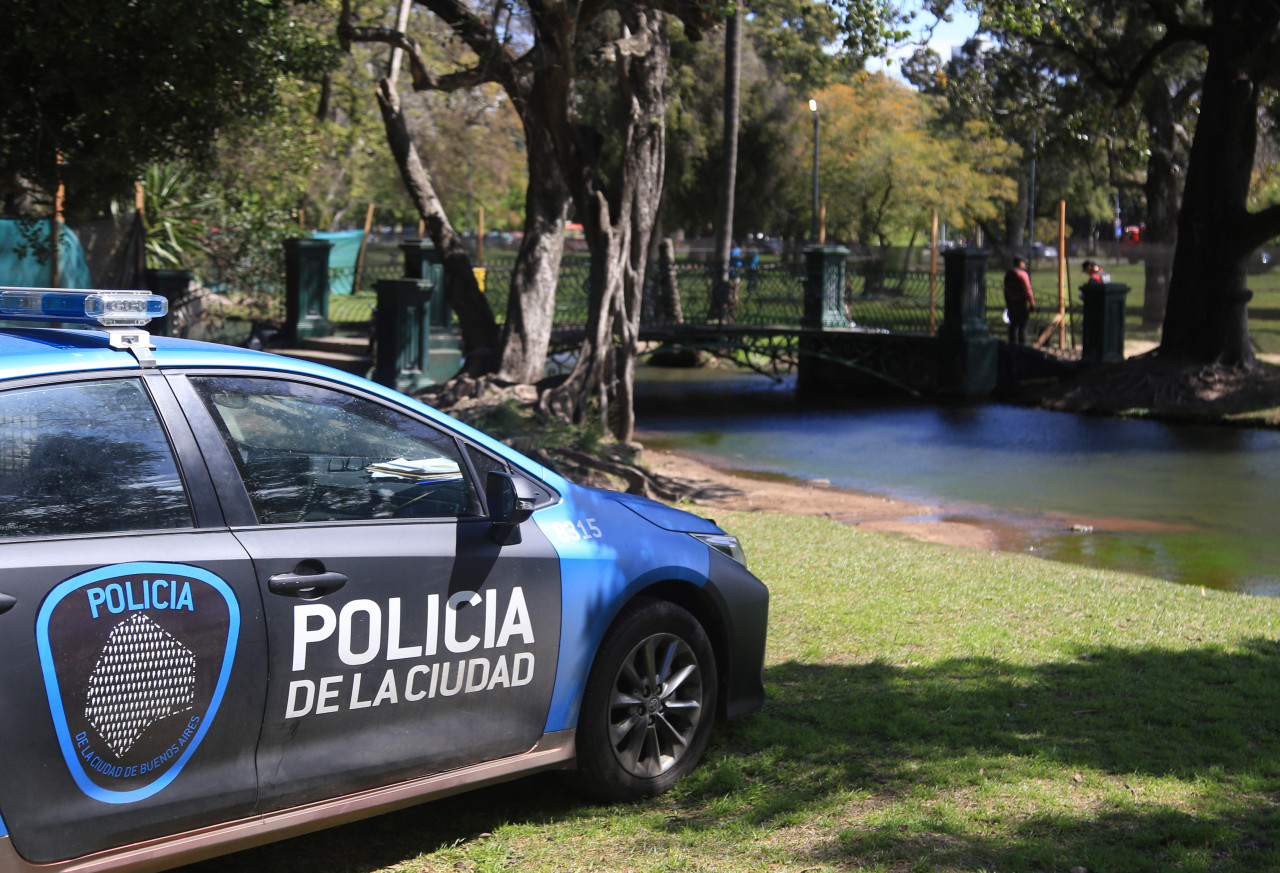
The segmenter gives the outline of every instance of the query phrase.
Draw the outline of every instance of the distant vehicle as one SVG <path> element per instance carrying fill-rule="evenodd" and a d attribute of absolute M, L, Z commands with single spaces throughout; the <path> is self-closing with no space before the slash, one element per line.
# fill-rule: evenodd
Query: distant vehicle
<path fill-rule="evenodd" d="M 1248 272 L 1252 274 L 1258 274 L 1268 272 L 1276 267 L 1278 259 L 1277 254 L 1267 249 L 1258 249 L 1251 257 L 1248 267 Z"/>
<path fill-rule="evenodd" d="M 1058 256 L 1058 251 L 1056 247 L 1047 244 L 1039 243 L 1035 243 L 1028 248 L 1028 257 L 1031 259 L 1056 259 Z"/>

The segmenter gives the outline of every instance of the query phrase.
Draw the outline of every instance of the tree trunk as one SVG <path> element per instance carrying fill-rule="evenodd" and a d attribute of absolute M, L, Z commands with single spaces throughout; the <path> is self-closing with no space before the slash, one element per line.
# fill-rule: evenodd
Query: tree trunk
<path fill-rule="evenodd" d="M 449 221 L 435 192 L 430 177 L 417 152 L 411 137 L 394 86 L 387 78 L 378 83 L 377 96 L 391 150 L 409 194 L 423 219 L 444 266 L 446 299 L 457 314 L 462 334 L 465 373 L 475 376 L 489 374 L 497 368 L 499 335 L 492 311 L 475 278 L 470 258 Z"/>
<path fill-rule="evenodd" d="M 555 142 L 543 119 L 528 107 L 558 102 L 550 94 L 567 88 L 561 68 L 551 68 L 535 74 L 529 98 L 520 105 L 528 151 L 529 179 L 526 195 L 524 234 L 513 269 L 502 341 L 502 355 L 498 378 L 517 383 L 534 383 L 543 377 L 554 319 L 557 286 L 564 245 L 564 228 L 570 200 L 557 160 Z"/>
<path fill-rule="evenodd" d="M 1162 354 L 1201 363 L 1216 363 L 1251 368 L 1255 362 L 1247 322 L 1246 266 L 1252 249 L 1275 230 L 1261 227 L 1246 210 L 1257 136 L 1258 83 L 1250 63 L 1260 63 L 1280 18 L 1280 11 L 1267 0 L 1240 0 L 1216 4 L 1214 12 L 1198 122 L 1191 150 L 1160 350 Z"/>
<path fill-rule="evenodd" d="M 1142 110 L 1147 122 L 1150 144 L 1145 191 L 1147 218 L 1142 245 L 1144 260 L 1145 284 L 1142 317 L 1143 326 L 1149 329 L 1159 325 L 1164 317 L 1172 265 L 1173 246 L 1177 238 L 1178 208 L 1180 193 L 1180 178 L 1185 165 L 1185 154 L 1180 142 L 1174 98 L 1170 91 L 1169 82 L 1160 77 L 1153 77 L 1144 88 Z"/>
<path fill-rule="evenodd" d="M 620 51 L 612 62 L 617 73 L 618 126 L 623 132 L 622 156 L 607 190 L 602 179 L 595 139 L 571 120 L 565 105 L 556 132 L 562 171 L 582 220 L 591 258 L 588 324 L 577 362 L 565 382 L 543 395 L 544 408 L 580 423 L 593 411 L 619 441 L 630 441 L 634 430 L 634 369 L 646 256 L 658 206 L 665 166 L 665 82 L 670 53 L 660 13 L 623 5 L 618 10 L 631 35 L 647 38 L 647 52 L 630 56 Z"/>
<path fill-rule="evenodd" d="M 733 225 L 738 144 L 741 40 L 741 8 L 737 7 L 727 19 L 725 34 L 725 82 L 720 202 L 717 223 L 714 255 L 719 282 L 727 284 L 729 280 Z"/>
<path fill-rule="evenodd" d="M 659 258 L 660 285 L 661 289 L 658 311 L 659 320 L 664 323 L 679 324 L 684 323 L 680 297 L 678 273 L 675 258 L 675 246 L 672 239 L 666 237 L 661 244 Z"/>

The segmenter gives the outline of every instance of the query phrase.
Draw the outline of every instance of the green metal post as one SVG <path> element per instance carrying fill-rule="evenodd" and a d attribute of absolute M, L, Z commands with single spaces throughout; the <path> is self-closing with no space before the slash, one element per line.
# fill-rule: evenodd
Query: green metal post
<path fill-rule="evenodd" d="M 404 274 L 406 278 L 426 280 L 432 283 L 431 287 L 438 292 L 432 296 L 430 318 L 430 325 L 437 328 L 448 328 L 451 323 L 451 312 L 443 291 L 443 266 L 438 252 L 430 240 L 424 238 L 404 241 L 400 246 L 404 261 Z"/>
<path fill-rule="evenodd" d="M 1083 325 L 1082 360 L 1091 363 L 1124 361 L 1125 315 L 1126 296 L 1130 289 L 1127 284 L 1091 282 L 1080 287 L 1083 299 Z"/>
<path fill-rule="evenodd" d="M 331 329 L 328 317 L 329 291 L 328 262 L 332 243 L 326 240 L 301 238 L 284 240 L 286 273 L 286 321 L 283 332 L 285 341 L 291 344 L 310 337 L 330 336 Z"/>
<path fill-rule="evenodd" d="M 986 301 L 986 273 L 987 251 L 959 248 L 945 251 L 944 319 L 938 330 L 938 384 L 941 391 L 966 396 L 985 396 L 996 388 L 998 341 L 991 337 L 985 321 Z"/>
<path fill-rule="evenodd" d="M 431 344 L 430 309 L 434 292 L 433 283 L 424 279 L 403 278 L 381 280 L 375 283 L 377 302 L 375 321 L 376 353 L 373 378 L 377 383 L 405 392 L 414 391 L 435 383 L 429 371 Z"/>
<path fill-rule="evenodd" d="M 801 326 L 808 328 L 840 328 L 849 327 L 844 308 L 845 266 L 849 250 L 842 247 L 811 246 L 805 249 L 806 267 L 806 279 L 804 289 L 804 307 Z"/>

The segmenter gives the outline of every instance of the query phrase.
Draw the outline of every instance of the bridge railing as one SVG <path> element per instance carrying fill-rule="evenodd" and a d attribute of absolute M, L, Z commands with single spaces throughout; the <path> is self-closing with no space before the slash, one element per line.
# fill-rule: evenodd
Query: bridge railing
<path fill-rule="evenodd" d="M 643 294 L 642 325 L 648 327 L 669 326 L 676 323 L 695 324 L 719 323 L 747 326 L 799 327 L 804 309 L 804 267 L 800 265 L 769 264 L 732 270 L 737 289 L 736 310 L 719 304 L 716 295 L 717 278 L 715 270 L 707 264 L 682 263 L 676 266 L 681 318 L 676 319 L 664 305 L 657 270 L 651 271 Z M 852 324 L 871 329 L 928 334 L 930 322 L 930 274 L 926 271 L 879 270 L 852 262 L 846 274 L 846 310 Z M 555 325 L 564 329 L 585 324 L 587 316 L 589 264 L 566 261 L 560 269 L 556 299 Z M 497 318 L 503 319 L 510 289 L 511 265 L 503 263 L 485 267 L 484 290 Z M 941 319 L 942 279 L 939 275 L 934 286 L 935 323 Z"/>
<path fill-rule="evenodd" d="M 677 265 L 677 274 L 682 322 L 688 324 L 720 323 L 747 326 L 799 327 L 803 316 L 805 271 L 803 266 L 769 265 L 735 269 L 732 274 L 736 287 L 736 309 L 717 299 L 717 276 L 714 270 L 704 264 Z M 861 327 L 898 332 L 927 333 L 929 329 L 930 277 L 927 271 L 858 270 L 855 266 L 846 272 L 845 309 L 851 324 Z M 646 326 L 668 326 L 676 322 L 663 302 L 657 276 L 651 276 L 645 290 L 642 323 Z M 940 308 L 941 278 L 934 286 Z"/>
<path fill-rule="evenodd" d="M 732 271 L 737 288 L 737 305 L 735 311 L 716 305 L 716 271 L 707 264 L 681 263 L 676 266 L 681 316 L 679 323 L 791 327 L 800 327 L 804 306 L 804 269 L 802 265 L 767 264 L 754 267 L 739 267 Z M 863 328 L 920 334 L 930 333 L 931 277 L 927 270 L 889 270 L 851 260 L 846 274 L 845 305 L 850 324 Z M 579 259 L 566 259 L 559 272 L 554 321 L 557 327 L 570 329 L 585 324 L 587 316 L 589 264 Z M 511 264 L 502 262 L 485 266 L 483 276 L 485 295 L 500 322 L 505 315 L 512 271 Z M 669 326 L 678 322 L 661 303 L 662 292 L 657 271 L 652 270 L 645 286 L 642 307 L 642 325 L 649 327 Z M 942 275 L 936 276 L 932 293 L 935 329 L 942 316 Z M 989 318 L 994 329 L 998 329 L 1000 311 L 993 296 Z"/>

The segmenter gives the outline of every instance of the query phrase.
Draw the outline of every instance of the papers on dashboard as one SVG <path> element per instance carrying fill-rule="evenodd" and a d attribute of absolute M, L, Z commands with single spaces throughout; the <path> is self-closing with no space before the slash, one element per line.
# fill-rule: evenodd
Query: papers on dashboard
<path fill-rule="evenodd" d="M 373 463 L 363 468 L 369 471 L 374 479 L 390 478 L 420 482 L 444 481 L 462 479 L 462 474 L 456 462 L 446 458 L 435 458 L 410 460 L 403 458 Z"/>

